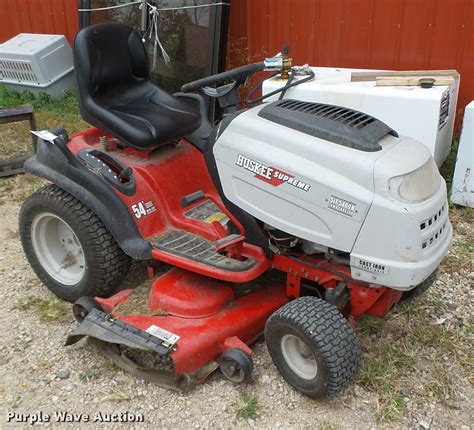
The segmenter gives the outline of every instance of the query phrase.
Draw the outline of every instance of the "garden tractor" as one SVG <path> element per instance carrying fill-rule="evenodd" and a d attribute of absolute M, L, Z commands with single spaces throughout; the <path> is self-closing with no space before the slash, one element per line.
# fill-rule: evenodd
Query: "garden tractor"
<path fill-rule="evenodd" d="M 170 95 L 151 82 L 146 50 L 138 32 L 122 24 L 97 24 L 79 31 L 74 42 L 74 55 L 80 113 L 94 127 L 68 137 L 66 130 L 40 131 L 37 153 L 25 163 L 26 171 L 50 181 L 22 204 L 19 222 L 22 245 L 31 266 L 44 284 L 58 297 L 74 303 L 73 312 L 79 323 L 67 340 L 70 345 L 87 336 L 96 339 L 105 353 L 117 364 L 137 376 L 176 389 L 185 390 L 201 382 L 218 367 L 229 380 L 239 383 L 249 379 L 252 371 L 252 344 L 263 335 L 271 358 L 287 382 L 309 397 L 320 398 L 337 394 L 355 380 L 360 364 L 360 351 L 353 327 L 362 314 L 384 317 L 401 299 L 423 292 L 433 283 L 439 265 L 452 238 L 445 184 L 428 149 L 412 138 L 399 136 L 396 131 L 370 115 L 343 107 L 281 98 L 266 104 L 264 96 L 250 101 L 250 105 L 242 109 L 238 90 L 254 74 L 268 69 L 289 75 L 281 93 L 314 77 L 309 67 L 290 67 L 288 58 L 276 57 L 184 84 L 180 93 Z M 166 270 L 144 291 L 120 288 L 133 260 L 145 261 L 151 277 L 159 262 Z M 217 99 L 222 114 L 216 122 L 208 121 L 208 99 Z"/>

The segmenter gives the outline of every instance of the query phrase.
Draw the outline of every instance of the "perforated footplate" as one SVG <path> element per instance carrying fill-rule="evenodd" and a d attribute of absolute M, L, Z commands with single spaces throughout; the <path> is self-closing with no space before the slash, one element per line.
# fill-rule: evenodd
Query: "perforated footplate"
<path fill-rule="evenodd" d="M 256 261 L 252 259 L 241 261 L 227 257 L 216 252 L 216 244 L 201 237 L 181 230 L 169 230 L 164 233 L 151 239 L 150 242 L 155 248 L 193 261 L 203 263 L 221 269 L 238 272 L 247 270 L 256 265 Z"/>

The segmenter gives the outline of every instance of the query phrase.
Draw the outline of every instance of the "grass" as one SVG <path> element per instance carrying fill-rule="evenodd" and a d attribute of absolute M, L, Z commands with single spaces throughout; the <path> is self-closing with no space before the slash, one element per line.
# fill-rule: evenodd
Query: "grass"
<path fill-rule="evenodd" d="M 337 427 L 333 424 L 327 421 L 322 421 L 319 427 L 319 430 L 337 430 Z"/>
<path fill-rule="evenodd" d="M 44 179 L 28 174 L 21 174 L 23 175 L 18 175 L 8 178 L 0 178 L 0 205 L 12 202 L 21 203 L 35 191 L 48 182 Z"/>
<path fill-rule="evenodd" d="M 447 185 L 447 189 L 450 190 L 452 185 L 452 180 L 454 173 L 455 166 L 457 157 L 457 153 L 459 145 L 459 139 L 455 137 L 452 142 L 451 150 L 448 156 L 443 164 L 440 169 L 441 174 L 445 180 Z"/>
<path fill-rule="evenodd" d="M 455 236 L 452 242 L 451 247 L 441 266 L 441 270 L 448 273 L 452 273 L 456 272 L 460 274 L 467 274 L 473 270 L 474 240 L 474 211 L 472 208 L 462 207 L 452 205 L 450 209 L 449 217 L 454 229 Z"/>
<path fill-rule="evenodd" d="M 54 99 L 44 93 L 36 97 L 31 93 L 27 92 L 20 93 L 7 90 L 4 85 L 0 84 L 0 107 L 11 107 L 23 104 L 30 104 L 35 108 L 35 113 L 46 114 L 44 118 L 49 118 L 50 123 L 55 127 L 61 127 L 59 120 L 72 127 L 71 132 L 77 132 L 84 128 L 85 122 L 82 120 L 80 115 L 75 92 L 71 91 L 65 94 L 65 96 L 59 99 Z M 37 125 L 41 128 L 41 124 Z"/>
<path fill-rule="evenodd" d="M 66 128 L 69 133 L 75 133 L 89 126 L 82 119 L 79 112 L 76 96 L 74 92 L 70 92 L 60 99 L 53 99 L 44 93 L 37 97 L 28 92 L 21 93 L 8 91 L 5 86 L 0 84 L 0 107 L 10 107 L 25 104 L 30 104 L 34 107 L 37 125 L 38 129 L 43 129 Z M 5 124 L 0 127 L 0 158 L 4 159 L 32 153 L 31 136 L 29 132 L 29 123 L 25 121 Z"/>
<path fill-rule="evenodd" d="M 130 394 L 124 390 L 122 389 L 116 389 L 109 392 L 100 391 L 100 393 L 104 395 L 99 401 L 101 403 L 110 401 L 115 402 L 127 402 L 131 400 L 132 398 Z"/>
<path fill-rule="evenodd" d="M 84 370 L 86 371 L 82 371 L 79 375 L 79 379 L 83 382 L 89 382 L 96 378 L 96 374 L 93 371 L 89 370 Z"/>
<path fill-rule="evenodd" d="M 252 395 L 247 393 L 242 393 L 240 396 L 240 402 L 234 405 L 236 408 L 235 412 L 238 419 L 254 419 L 254 420 L 258 417 L 259 413 L 260 407 L 258 403 L 258 398 L 256 395 Z"/>
<path fill-rule="evenodd" d="M 406 410 L 406 404 L 403 396 L 401 393 L 403 377 L 408 376 L 409 372 L 413 372 L 415 361 L 413 354 L 413 350 L 405 346 L 399 347 L 390 343 L 383 346 L 382 350 L 377 352 L 377 354 L 365 354 L 361 370 L 358 379 L 360 384 L 366 388 L 376 392 L 379 396 L 379 405 L 375 412 L 378 419 L 382 421 L 394 421 L 402 413 Z"/>
<path fill-rule="evenodd" d="M 80 116 L 75 93 L 71 92 L 61 99 L 57 100 L 51 98 L 45 94 L 35 98 L 31 93 L 21 93 L 7 91 L 5 86 L 0 83 L 0 107 L 9 107 L 28 103 L 34 106 L 38 129 L 66 128 L 69 133 L 74 133 L 88 127 L 87 123 Z M 0 159 L 7 159 L 32 153 L 31 139 L 28 122 L 21 122 L 5 124 L 0 126 Z M 26 174 L 0 179 L 0 205 L 10 202 L 22 202 L 34 191 L 47 182 L 42 179 Z"/>
<path fill-rule="evenodd" d="M 472 325 L 460 329 L 455 324 L 437 325 L 434 321 L 433 315 L 441 315 L 447 312 L 443 300 L 437 296 L 432 298 L 428 294 L 422 298 L 401 304 L 390 314 L 382 319 L 366 316 L 360 319 L 357 330 L 363 353 L 363 365 L 358 377 L 358 383 L 365 388 L 377 394 L 379 402 L 375 414 L 379 421 L 384 422 L 397 421 L 407 409 L 406 396 L 416 401 L 428 397 L 444 403 L 456 397 L 458 391 L 456 379 L 461 376 L 467 378 L 473 374 Z"/>
<path fill-rule="evenodd" d="M 25 312 L 34 312 L 39 318 L 43 322 L 51 323 L 59 320 L 68 313 L 68 307 L 65 303 L 54 297 L 41 298 L 33 296 L 29 296 L 19 301 L 14 308 Z"/>

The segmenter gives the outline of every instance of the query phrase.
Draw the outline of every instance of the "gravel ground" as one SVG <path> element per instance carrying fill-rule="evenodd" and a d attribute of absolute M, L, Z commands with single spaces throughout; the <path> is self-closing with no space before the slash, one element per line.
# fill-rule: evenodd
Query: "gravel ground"
<path fill-rule="evenodd" d="M 272 364 L 264 343 L 255 345 L 255 368 L 252 381 L 244 386 L 236 386 L 226 380 L 218 373 L 213 374 L 206 383 L 187 394 L 176 393 L 133 378 L 115 367 L 99 354 L 92 343 L 83 341 L 72 347 L 64 347 L 65 338 L 75 325 L 69 306 L 56 302 L 30 269 L 19 244 L 17 229 L 18 203 L 0 205 L 0 285 L 2 296 L 0 311 L 1 330 L 0 369 L 1 428 L 27 427 L 23 424 L 6 423 L 9 411 L 21 414 L 53 414 L 57 411 L 89 415 L 92 420 L 97 412 L 143 414 L 144 423 L 115 423 L 103 424 L 109 428 L 318 428 L 325 429 L 350 428 L 449 428 L 467 430 L 473 422 L 473 376 L 451 359 L 448 351 L 444 365 L 455 389 L 441 400 L 434 395 L 419 395 L 429 378 L 436 378 L 429 370 L 431 363 L 423 355 L 417 365 L 420 369 L 407 378 L 402 389 L 403 406 L 395 418 L 380 421 L 380 408 L 385 394 L 362 379 L 337 398 L 327 402 L 317 402 L 304 397 L 286 384 Z M 473 322 L 472 267 L 463 273 L 443 274 L 427 297 L 428 303 L 435 303 L 441 296 L 443 304 L 434 311 L 429 306 L 418 311 L 432 324 L 472 327 Z M 378 334 L 363 334 L 362 347 L 373 349 L 371 357 L 376 361 L 383 341 L 395 331 L 403 331 L 401 314 L 389 318 L 383 325 L 381 338 Z M 258 397 L 258 415 L 251 419 L 240 419 L 235 415 L 243 393 Z M 57 307 L 57 314 L 44 315 L 34 300 L 45 299 Z M 50 427 L 97 428 L 99 423 L 58 424 L 52 415 L 52 423 L 41 425 Z M 457 234 L 472 235 L 472 225 L 464 225 Z M 431 345 L 415 351 L 429 351 Z"/>

